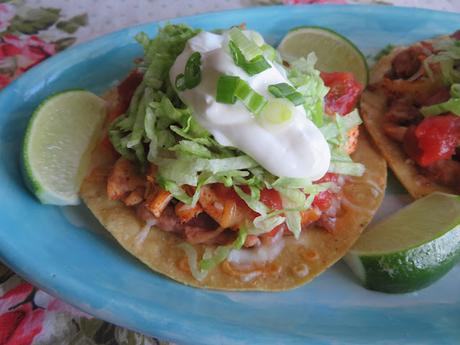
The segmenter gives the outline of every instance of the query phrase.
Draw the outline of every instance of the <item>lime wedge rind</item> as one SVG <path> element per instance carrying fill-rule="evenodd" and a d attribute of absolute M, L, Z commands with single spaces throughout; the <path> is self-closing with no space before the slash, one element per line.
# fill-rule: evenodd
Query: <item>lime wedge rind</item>
<path fill-rule="evenodd" d="M 405 293 L 415 291 L 427 287 L 445 275 L 460 259 L 460 197 L 443 193 L 434 193 L 424 198 L 419 200 L 381 222 L 377 224 L 360 238 L 344 259 L 345 261 L 365 287 L 373 290 L 391 293 Z M 394 242 L 394 234 L 405 230 L 397 227 L 397 221 L 403 219 L 405 213 L 415 219 L 417 211 L 422 211 L 418 216 L 419 224 L 426 223 L 422 236 L 426 237 L 423 241 L 417 240 L 410 244 L 406 240 L 404 249 L 390 249 Z M 386 242 L 387 251 L 377 250 L 374 242 Z M 441 228 L 428 231 L 430 223 Z M 386 229 L 387 233 L 383 234 Z M 408 236 L 412 237 L 409 232 Z"/>
<path fill-rule="evenodd" d="M 381 255 L 369 255 L 365 256 L 355 255 L 352 251 L 346 258 L 346 262 L 352 269 L 355 274 L 364 285 L 368 289 L 391 293 L 406 293 L 415 291 L 429 286 L 438 280 L 451 270 L 460 259 L 460 245 L 453 249 L 451 244 L 459 242 L 460 234 L 460 226 L 456 226 L 458 227 L 426 245 L 395 254 Z M 436 248 L 444 248 L 441 252 Z M 431 255 L 435 251 L 437 255 Z"/>

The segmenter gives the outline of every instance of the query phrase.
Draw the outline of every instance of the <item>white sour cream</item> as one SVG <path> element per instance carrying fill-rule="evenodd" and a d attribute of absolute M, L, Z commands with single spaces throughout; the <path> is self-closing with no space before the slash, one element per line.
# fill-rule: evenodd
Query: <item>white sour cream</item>
<path fill-rule="evenodd" d="M 268 91 L 268 85 L 282 83 L 289 83 L 281 66 L 270 63 L 272 67 L 254 76 L 250 76 L 234 63 L 228 48 L 228 38 L 227 34 L 219 35 L 207 32 L 201 32 L 187 42 L 185 49 L 177 58 L 170 71 L 170 80 L 174 86 L 178 74 L 183 73 L 188 59 L 192 53 L 197 52 L 201 53 L 201 82 L 195 88 L 178 93 L 182 101 L 192 109 L 193 115 L 200 124 L 210 132 L 221 145 L 236 147 L 250 156 L 267 170 L 275 176 L 319 179 L 327 172 L 330 162 L 330 152 L 328 144 L 320 131 L 306 116 L 306 112 L 302 106 L 295 107 L 293 119 L 289 124 L 276 127 L 262 125 L 249 110 L 240 102 L 233 104 L 223 104 L 215 101 L 217 82 L 221 74 L 237 76 L 246 81 L 250 87 L 267 99 L 275 98 Z"/>

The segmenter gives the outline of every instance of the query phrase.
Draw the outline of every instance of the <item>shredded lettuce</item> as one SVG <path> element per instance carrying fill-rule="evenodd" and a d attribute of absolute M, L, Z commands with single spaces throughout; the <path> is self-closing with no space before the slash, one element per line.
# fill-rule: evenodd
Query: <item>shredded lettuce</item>
<path fill-rule="evenodd" d="M 249 228 L 248 233 L 254 235 L 259 235 L 270 232 L 276 227 L 282 224 L 286 221 L 285 217 L 280 215 L 281 211 L 275 211 L 271 213 L 266 215 L 261 215 L 255 218 L 253 222 L 253 227 Z"/>
<path fill-rule="evenodd" d="M 284 214 L 286 218 L 286 224 L 288 228 L 294 235 L 296 239 L 298 239 L 302 230 L 301 225 L 301 216 L 300 211 L 308 209 L 311 205 L 313 201 L 316 194 L 312 193 L 307 197 L 305 193 L 297 189 L 291 190 L 281 189 L 277 189 L 280 193 L 281 198 L 283 207 L 285 210 Z"/>
<path fill-rule="evenodd" d="M 288 73 L 288 78 L 296 88 L 305 98 L 304 108 L 305 108 L 307 114 L 317 127 L 322 127 L 324 118 L 324 98 L 328 92 L 329 88 L 325 86 L 320 76 L 320 72 L 314 68 L 317 59 L 315 53 L 311 53 L 305 58 L 301 58 L 294 62 Z"/>
<path fill-rule="evenodd" d="M 188 265 L 193 276 L 196 280 L 201 281 L 206 278 L 207 274 L 208 274 L 208 270 L 205 270 L 198 268 L 198 262 L 197 264 L 198 256 L 196 249 L 190 244 L 186 242 L 182 242 L 177 246 L 184 251 L 187 257 L 188 263 Z"/>
<path fill-rule="evenodd" d="M 312 181 L 310 179 L 302 178 L 297 178 L 279 177 L 272 185 L 273 187 L 278 188 L 293 188 L 291 189 L 300 188 L 304 188 L 308 187 L 312 185 Z"/>
<path fill-rule="evenodd" d="M 239 230 L 238 236 L 236 240 L 230 245 L 224 246 L 218 246 L 215 250 L 212 256 L 208 258 L 204 258 L 200 263 L 200 268 L 204 271 L 208 271 L 212 269 L 225 260 L 233 249 L 238 250 L 244 245 L 248 233 L 246 228 L 242 225 Z"/>
<path fill-rule="evenodd" d="M 429 106 L 422 107 L 421 109 L 421 113 L 426 117 L 437 115 L 448 112 L 450 112 L 456 115 L 460 116 L 460 98 L 454 98 L 452 97 L 447 101 L 437 104 Z"/>
<path fill-rule="evenodd" d="M 361 176 L 363 175 L 365 171 L 365 167 L 363 164 L 354 162 L 331 161 L 330 167 L 329 167 L 328 171 L 332 173 L 348 175 L 353 176 Z"/>
<path fill-rule="evenodd" d="M 460 116 L 460 84 L 456 83 L 451 85 L 450 92 L 452 97 L 447 101 L 429 106 L 425 106 L 421 108 L 421 113 L 426 117 L 437 115 L 448 112 L 455 114 L 455 115 Z"/>
<path fill-rule="evenodd" d="M 250 194 L 245 193 L 240 187 L 234 185 L 234 189 L 240 198 L 245 201 L 246 204 L 253 210 L 258 213 L 262 215 L 266 215 L 268 212 L 268 208 L 265 204 L 260 201 L 259 202 L 260 196 L 260 189 L 259 189 L 254 186 L 249 185 L 250 193 Z"/>
<path fill-rule="evenodd" d="M 430 65 L 438 62 L 441 70 L 441 75 L 443 82 L 447 85 L 460 82 L 460 71 L 456 68 L 460 59 L 460 41 L 450 38 L 446 38 L 434 43 L 433 48 L 435 49 L 436 53 L 426 58 L 423 63 L 424 68 L 430 78 L 434 80 L 434 74 Z"/>

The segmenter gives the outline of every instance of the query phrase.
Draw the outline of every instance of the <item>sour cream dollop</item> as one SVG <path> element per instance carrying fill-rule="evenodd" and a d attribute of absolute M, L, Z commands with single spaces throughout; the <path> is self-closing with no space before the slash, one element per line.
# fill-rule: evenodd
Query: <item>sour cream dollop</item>
<path fill-rule="evenodd" d="M 178 92 L 179 97 L 192 111 L 193 115 L 200 124 L 210 132 L 221 145 L 236 147 L 251 157 L 273 175 L 281 177 L 309 178 L 313 180 L 319 179 L 327 172 L 330 162 L 330 150 L 326 140 L 320 131 L 307 117 L 303 106 L 294 107 L 294 113 L 291 121 L 287 124 L 275 127 L 263 125 L 240 101 L 233 104 L 218 103 L 215 98 L 216 94 L 217 81 L 222 74 L 236 76 L 246 81 L 250 87 L 268 100 L 275 98 L 268 90 L 268 85 L 282 83 L 290 83 L 282 66 L 269 62 L 272 67 L 251 77 L 246 72 L 234 63 L 228 48 L 229 39 L 226 33 L 219 35 L 208 32 L 201 32 L 188 41 L 183 52 L 178 56 L 169 73 L 171 82 L 174 86 L 177 75 L 183 73 L 188 59 L 192 53 L 197 52 L 201 53 L 201 83 L 194 88 Z"/>

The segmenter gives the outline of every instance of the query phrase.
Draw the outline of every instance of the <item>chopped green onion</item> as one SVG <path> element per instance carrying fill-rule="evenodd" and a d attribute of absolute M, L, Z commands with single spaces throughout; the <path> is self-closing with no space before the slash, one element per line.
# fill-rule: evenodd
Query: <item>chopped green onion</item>
<path fill-rule="evenodd" d="M 183 73 L 181 73 L 176 76 L 175 85 L 177 89 L 177 90 L 181 91 L 185 91 L 186 90 L 185 77 Z"/>
<path fill-rule="evenodd" d="M 250 61 L 259 56 L 262 55 L 262 51 L 254 41 L 250 39 L 237 27 L 233 27 L 229 32 L 229 36 L 244 57 L 246 61 Z"/>
<path fill-rule="evenodd" d="M 236 44 L 232 40 L 229 43 L 229 48 L 232 55 L 233 60 L 236 65 L 240 67 L 247 73 L 252 76 L 261 72 L 267 69 L 271 68 L 271 66 L 266 60 L 263 55 L 256 56 L 256 57 L 249 61 L 245 58 L 243 54 Z"/>
<path fill-rule="evenodd" d="M 279 83 L 277 84 L 273 84 L 268 86 L 268 91 L 277 98 L 285 98 L 292 102 L 295 106 L 300 105 L 304 103 L 305 99 L 303 95 L 297 91 L 296 90 L 295 88 L 290 85 L 286 83 Z"/>
<path fill-rule="evenodd" d="M 271 46 L 267 44 L 263 44 L 261 47 L 262 50 L 265 57 L 269 60 L 273 62 L 281 63 L 282 61 L 276 49 Z"/>
<path fill-rule="evenodd" d="M 267 102 L 263 96 L 256 92 L 244 81 L 241 78 L 239 84 L 235 91 L 235 95 L 239 100 L 243 102 L 247 109 L 256 115 L 262 110 Z"/>
<path fill-rule="evenodd" d="M 239 77 L 235 76 L 221 75 L 218 81 L 217 86 L 216 97 L 216 101 L 220 103 L 230 104 L 234 104 L 236 101 L 235 93 L 241 79 Z"/>
<path fill-rule="evenodd" d="M 190 55 L 187 61 L 184 72 L 177 75 L 175 82 L 176 88 L 180 91 L 184 91 L 187 89 L 192 89 L 198 85 L 201 81 L 201 55 L 199 52 L 195 52 Z"/>
<path fill-rule="evenodd" d="M 284 99 L 270 99 L 266 105 L 260 113 L 259 118 L 263 121 L 269 124 L 274 125 L 278 125 L 286 123 L 292 120 L 295 109 L 293 105 L 288 101 Z"/>
<path fill-rule="evenodd" d="M 250 34 L 249 35 L 252 40 L 258 47 L 262 48 L 262 47 L 265 43 L 264 39 L 262 35 L 256 31 L 245 31 Z"/>
<path fill-rule="evenodd" d="M 217 84 L 216 101 L 220 103 L 234 104 L 237 99 L 243 103 L 249 111 L 256 115 L 262 110 L 267 102 L 263 96 L 256 92 L 249 86 L 247 82 L 236 76 L 221 75 Z"/>

